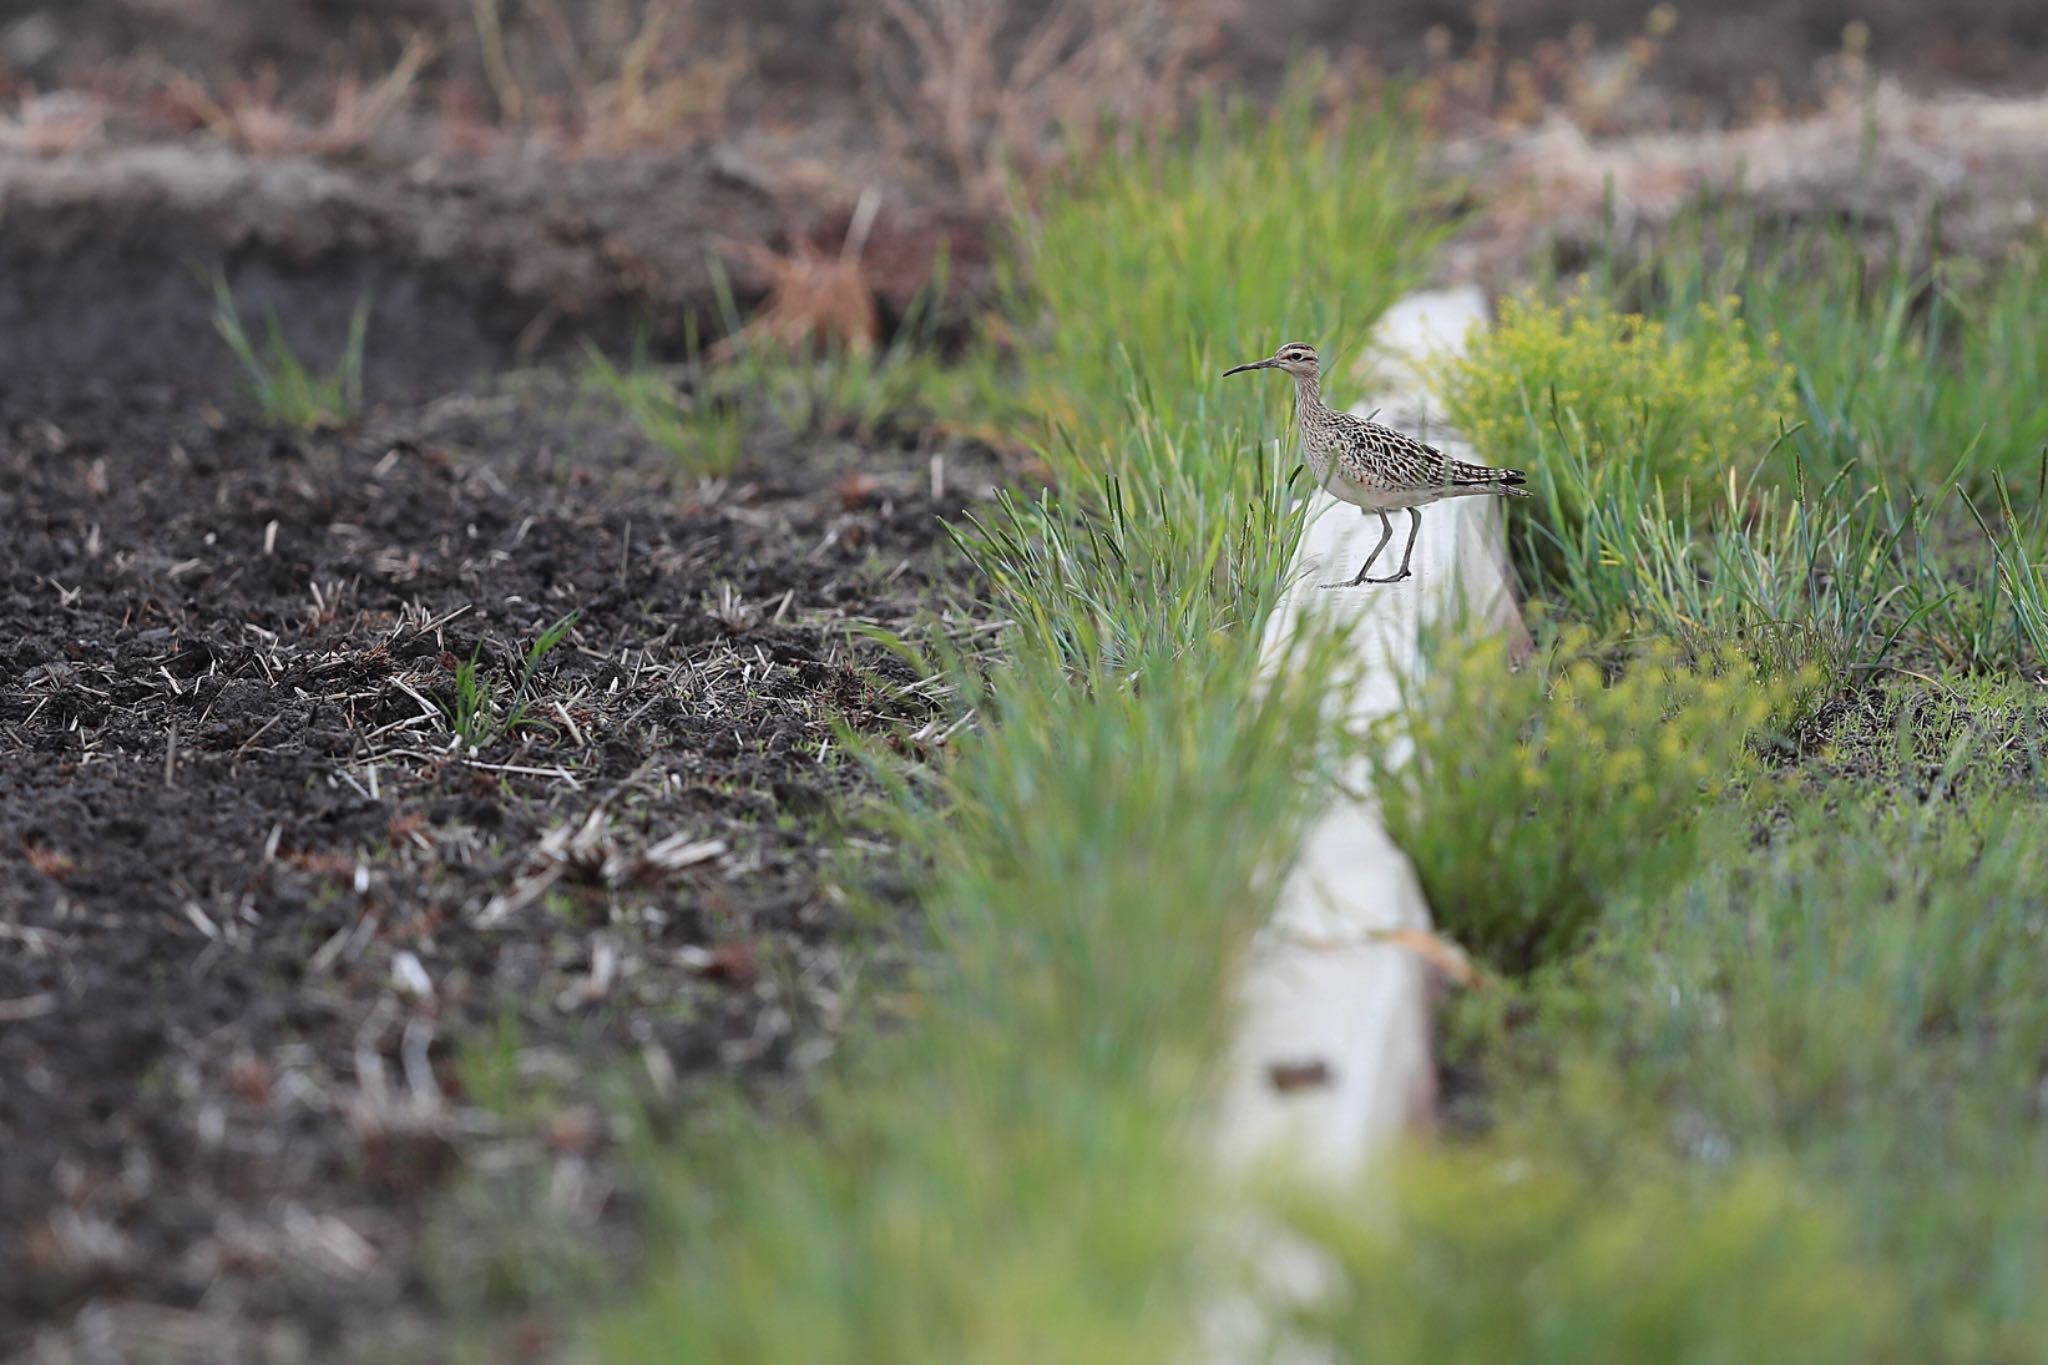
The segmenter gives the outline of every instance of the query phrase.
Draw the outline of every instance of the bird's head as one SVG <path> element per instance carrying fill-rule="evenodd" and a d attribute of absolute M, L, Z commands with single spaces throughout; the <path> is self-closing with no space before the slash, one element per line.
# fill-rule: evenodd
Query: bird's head
<path fill-rule="evenodd" d="M 1265 369 L 1280 369 L 1297 378 L 1315 379 L 1319 377 L 1320 361 L 1314 347 L 1304 343 L 1292 342 L 1283 345 L 1269 358 L 1235 367 L 1225 372 L 1226 376 L 1243 372 Z"/>

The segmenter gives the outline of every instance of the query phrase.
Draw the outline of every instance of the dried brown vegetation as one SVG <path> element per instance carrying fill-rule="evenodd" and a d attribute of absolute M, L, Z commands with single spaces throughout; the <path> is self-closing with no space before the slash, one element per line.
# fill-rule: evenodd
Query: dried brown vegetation
<path fill-rule="evenodd" d="M 729 357 L 740 346 L 759 341 L 802 354 L 836 346 L 858 354 L 872 353 L 882 340 L 880 314 L 863 255 L 880 206 L 879 195 L 870 188 L 858 202 L 843 241 L 836 251 L 827 250 L 800 236 L 786 255 L 745 242 L 726 240 L 725 248 L 748 262 L 770 282 L 765 300 L 745 327 L 713 348 L 713 359 Z"/>
<path fill-rule="evenodd" d="M 159 105 L 170 117 L 204 129 L 226 144 L 256 154 L 314 153 L 331 155 L 352 151 L 367 145 L 412 98 L 421 75 L 437 52 L 432 39 L 417 33 L 407 40 L 392 68 L 366 86 L 353 72 L 340 75 L 326 116 L 314 119 L 295 111 L 281 97 L 282 76 L 275 68 L 235 81 L 216 97 L 198 76 L 175 70 L 166 73 Z"/>
<path fill-rule="evenodd" d="M 855 18 L 856 48 L 871 96 L 883 113 L 885 127 L 900 145 L 940 163 L 975 207 L 992 208 L 1010 202 L 1017 178 L 1042 170 L 1062 147 L 1084 146 L 1104 130 L 1153 127 L 1189 108 L 1200 58 L 1213 55 L 1231 6 L 1224 0 L 1056 0 L 1043 7 L 1019 5 L 1012 0 L 878 0 Z"/>
<path fill-rule="evenodd" d="M 708 6 L 697 0 L 652 0 L 567 7 L 558 0 L 524 0 L 514 21 L 502 0 L 471 0 L 472 35 L 500 118 L 508 126 L 557 136 L 584 150 L 609 151 L 695 140 L 722 130 L 736 86 L 751 70 L 752 58 L 742 43 L 730 37 L 713 39 Z"/>

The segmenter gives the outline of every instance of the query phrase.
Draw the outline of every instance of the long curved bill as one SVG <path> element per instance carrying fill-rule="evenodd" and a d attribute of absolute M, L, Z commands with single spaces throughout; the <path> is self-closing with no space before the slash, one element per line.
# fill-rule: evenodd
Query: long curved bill
<path fill-rule="evenodd" d="M 1224 372 L 1224 377 L 1244 372 L 1274 367 L 1275 362 L 1269 358 L 1255 362 L 1240 365 Z"/>

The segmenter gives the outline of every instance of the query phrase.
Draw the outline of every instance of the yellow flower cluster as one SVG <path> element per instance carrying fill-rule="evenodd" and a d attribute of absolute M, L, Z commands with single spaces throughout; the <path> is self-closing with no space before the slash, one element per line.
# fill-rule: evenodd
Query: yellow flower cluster
<path fill-rule="evenodd" d="M 1473 336 L 1467 352 L 1448 361 L 1441 383 L 1451 419 L 1488 462 L 1524 468 L 1540 481 L 1565 464 L 1563 446 L 1578 445 L 1592 466 L 1592 480 L 1618 459 L 1633 462 L 1675 500 L 1688 487 L 1698 500 L 1726 483 L 1729 471 L 1754 466 L 1793 417 L 1792 372 L 1753 337 L 1741 315 L 1740 299 L 1732 296 L 1700 305 L 1697 316 L 1679 323 L 1608 311 L 1596 300 L 1555 306 L 1530 297 L 1505 301 L 1496 327 Z"/>
<path fill-rule="evenodd" d="M 1587 659 L 1573 662 L 1556 682 L 1519 745 L 1518 769 L 1535 768 L 1542 789 L 1563 792 L 1622 838 L 1650 837 L 1738 767 L 1746 736 L 1771 713 L 1772 698 L 1746 658 L 1712 659 L 1688 667 L 1670 646 L 1659 642 L 1607 681 Z"/>
<path fill-rule="evenodd" d="M 1548 664 L 1510 673 L 1498 646 L 1484 646 L 1444 662 L 1398 723 L 1414 746 L 1406 769 L 1384 773 L 1379 783 L 1390 832 L 1414 862 L 1447 928 L 1467 947 L 1503 966 L 1525 966 L 1575 943 L 1611 893 L 1659 873 L 1681 875 L 1691 855 L 1695 811 L 1748 766 L 1747 741 L 1809 681 L 1796 676 L 1764 677 L 1746 656 L 1733 652 L 1701 658 L 1662 640 L 1639 646 L 1624 660 L 1602 652 L 1587 633 L 1567 632 L 1550 652 Z"/>

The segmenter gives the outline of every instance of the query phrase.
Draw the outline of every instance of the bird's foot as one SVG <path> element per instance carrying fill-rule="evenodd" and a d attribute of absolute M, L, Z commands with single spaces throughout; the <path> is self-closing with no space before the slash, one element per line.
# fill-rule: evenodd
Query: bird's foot
<path fill-rule="evenodd" d="M 1376 583 L 1380 584 L 1400 582 L 1413 576 L 1413 569 L 1404 569 L 1391 576 L 1376 578 L 1366 578 L 1357 580 L 1360 584 L 1369 583 Z"/>

